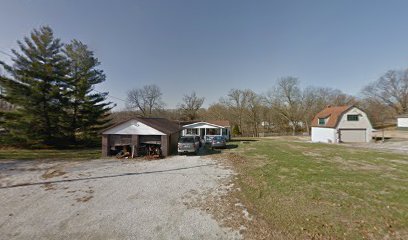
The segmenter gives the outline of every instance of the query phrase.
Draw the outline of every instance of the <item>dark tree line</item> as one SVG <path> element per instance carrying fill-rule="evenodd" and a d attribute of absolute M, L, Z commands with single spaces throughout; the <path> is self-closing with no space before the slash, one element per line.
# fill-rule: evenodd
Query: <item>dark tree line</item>
<path fill-rule="evenodd" d="M 1 111 L 1 126 L 5 129 L 7 134 L 2 137 L 3 141 L 31 146 L 64 146 L 72 144 L 89 144 L 94 140 L 100 129 L 105 127 L 109 121 L 108 116 L 111 109 L 110 103 L 105 101 L 107 93 L 95 93 L 93 89 L 95 85 L 105 81 L 105 74 L 98 67 L 99 61 L 84 43 L 74 40 L 67 44 L 62 43 L 59 39 L 54 37 L 51 27 L 42 27 L 32 31 L 29 37 L 25 37 L 23 41 L 18 41 L 19 50 L 12 50 L 13 56 L 11 65 L 4 62 L 0 62 L 5 71 L 0 77 L 0 84 L 2 91 L 0 98 L 13 106 L 11 111 Z"/>

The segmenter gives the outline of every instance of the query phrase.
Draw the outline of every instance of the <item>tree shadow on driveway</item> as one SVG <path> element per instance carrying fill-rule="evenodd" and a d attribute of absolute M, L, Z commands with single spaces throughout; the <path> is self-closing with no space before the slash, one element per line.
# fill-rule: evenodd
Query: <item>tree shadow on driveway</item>
<path fill-rule="evenodd" d="M 208 145 L 206 145 L 200 149 L 199 155 L 202 156 L 204 156 L 218 154 L 222 153 L 222 150 L 229 149 L 233 149 L 238 147 L 238 145 L 236 144 L 227 144 L 225 148 L 217 148 L 213 149 Z"/>

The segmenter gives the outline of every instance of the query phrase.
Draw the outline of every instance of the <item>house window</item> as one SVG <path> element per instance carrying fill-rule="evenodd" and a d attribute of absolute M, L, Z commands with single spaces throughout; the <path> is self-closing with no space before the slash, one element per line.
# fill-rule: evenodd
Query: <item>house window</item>
<path fill-rule="evenodd" d="M 359 121 L 359 115 L 347 115 L 347 121 Z"/>
<path fill-rule="evenodd" d="M 318 124 L 321 125 L 325 125 L 326 123 L 326 119 L 324 118 L 319 118 L 318 120 Z"/>
<path fill-rule="evenodd" d="M 220 135 L 221 132 L 219 128 L 212 128 L 208 129 L 207 127 L 207 135 Z"/>
<path fill-rule="evenodd" d="M 186 129 L 186 134 L 189 135 L 198 135 L 198 129 Z"/>

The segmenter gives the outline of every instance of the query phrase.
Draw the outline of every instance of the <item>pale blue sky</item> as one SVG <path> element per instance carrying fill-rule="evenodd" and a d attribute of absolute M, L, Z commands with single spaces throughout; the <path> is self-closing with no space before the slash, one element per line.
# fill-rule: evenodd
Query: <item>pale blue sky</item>
<path fill-rule="evenodd" d="M 205 106 L 215 102 L 232 88 L 249 88 L 259 93 L 267 91 L 282 76 L 297 76 L 304 86 L 308 85 L 337 88 L 349 94 L 358 94 L 363 86 L 376 79 L 389 69 L 400 69 L 408 66 L 408 1 L 344 0 L 306 0 L 300 1 L 288 0 L 276 1 L 200 0 L 125 1 L 47 0 L 0 0 L 0 50 L 8 52 L 16 46 L 16 40 L 20 40 L 34 28 L 47 24 L 54 29 L 55 35 L 65 41 L 75 38 L 88 44 L 102 63 L 101 67 L 107 75 L 107 81 L 96 89 L 102 91 L 109 91 L 111 95 L 125 99 L 127 90 L 149 84 L 158 84 L 164 93 L 163 98 L 168 107 L 175 107 L 185 93 L 193 91 L 206 98 Z M 124 107 L 123 103 L 115 99 L 110 99 L 118 104 L 117 111 Z M 7 60 L 7 56 L 0 54 L 0 59 Z"/>

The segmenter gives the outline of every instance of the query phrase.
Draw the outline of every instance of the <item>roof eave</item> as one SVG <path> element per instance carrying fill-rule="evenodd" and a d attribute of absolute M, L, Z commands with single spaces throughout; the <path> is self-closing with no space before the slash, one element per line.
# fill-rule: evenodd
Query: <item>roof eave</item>
<path fill-rule="evenodd" d="M 198 122 L 194 123 L 182 126 L 183 129 L 187 128 L 192 125 L 201 124 L 201 123 L 210 125 L 215 127 L 226 128 L 226 127 L 214 124 L 207 122 Z"/>

